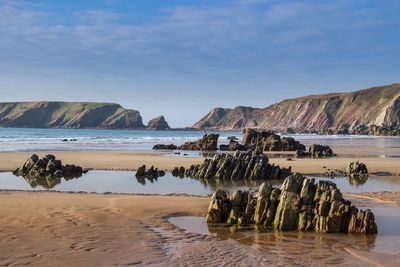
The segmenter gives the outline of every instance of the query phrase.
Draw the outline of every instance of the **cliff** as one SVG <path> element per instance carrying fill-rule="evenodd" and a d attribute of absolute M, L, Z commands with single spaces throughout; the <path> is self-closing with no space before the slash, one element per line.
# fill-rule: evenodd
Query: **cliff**
<path fill-rule="evenodd" d="M 171 129 L 166 120 L 164 116 L 159 116 L 152 119 L 148 122 L 147 129 L 150 130 L 154 130 L 158 131 L 169 130 Z"/>
<path fill-rule="evenodd" d="M 375 125 L 387 127 L 400 127 L 400 83 L 384 86 L 371 88 L 349 93 L 338 93 L 309 96 L 285 100 L 265 108 L 237 107 L 233 109 L 225 108 L 215 108 L 199 121 L 193 125 L 193 128 L 202 129 L 216 129 L 225 130 L 249 128 L 263 128 L 277 130 L 284 130 L 291 128 L 300 131 L 322 131 L 331 128 L 354 127 L 358 125 Z"/>
<path fill-rule="evenodd" d="M 71 102 L 12 102 L 8 103 L 0 103 L 0 127 L 35 128 L 87 128 L 110 129 L 141 129 L 146 127 L 142 124 L 142 119 L 138 111 L 130 109 L 125 109 L 118 104 L 106 103 Z"/>

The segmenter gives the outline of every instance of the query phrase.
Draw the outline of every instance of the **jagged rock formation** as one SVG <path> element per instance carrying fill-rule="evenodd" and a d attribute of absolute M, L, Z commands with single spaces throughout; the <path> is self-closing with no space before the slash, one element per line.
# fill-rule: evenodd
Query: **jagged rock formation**
<path fill-rule="evenodd" d="M 54 155 L 49 154 L 40 159 L 38 155 L 32 154 L 27 160 L 22 167 L 17 169 L 13 171 L 13 174 L 17 176 L 23 176 L 28 183 L 33 187 L 40 185 L 45 188 L 51 188 L 60 183 L 60 179 L 63 177 L 67 180 L 78 177 L 82 176 L 82 174 L 88 172 L 81 167 L 71 164 L 63 165 L 61 161 L 56 159 Z"/>
<path fill-rule="evenodd" d="M 178 149 L 183 150 L 190 150 L 209 151 L 214 151 L 219 150 L 217 146 L 218 142 L 219 134 L 205 134 L 202 138 L 196 141 L 187 142 L 180 146 Z"/>
<path fill-rule="evenodd" d="M 235 151 L 240 150 L 238 151 L 243 151 L 247 150 L 246 146 L 243 145 L 238 142 L 236 137 L 232 136 L 234 137 L 228 137 L 229 143 L 228 145 L 221 144 L 220 146 L 220 150 L 223 151 Z"/>
<path fill-rule="evenodd" d="M 358 161 L 354 162 L 350 162 L 346 169 L 346 175 L 350 177 L 358 177 L 367 176 L 368 178 L 368 170 L 365 164 Z"/>
<path fill-rule="evenodd" d="M 179 177 L 184 178 L 185 176 L 185 169 L 182 165 L 181 167 L 175 167 L 172 172 L 172 175 L 176 177 Z"/>
<path fill-rule="evenodd" d="M 157 117 L 152 119 L 148 122 L 147 129 L 150 130 L 155 130 L 160 131 L 165 130 L 169 130 L 171 129 L 167 122 L 166 121 L 164 117 L 165 116 L 159 116 Z"/>
<path fill-rule="evenodd" d="M 348 132 L 350 134 L 361 135 L 365 135 L 386 136 L 400 136 L 400 128 L 399 124 L 396 129 L 396 127 L 388 127 L 373 125 L 368 126 L 366 125 L 358 125 L 353 129 L 349 129 Z"/>
<path fill-rule="evenodd" d="M 161 170 L 159 170 L 153 166 L 152 166 L 148 169 L 146 169 L 146 165 L 142 165 L 141 168 L 140 166 L 136 172 L 135 176 L 138 177 L 153 178 L 153 179 L 164 176 L 165 174 L 165 172 Z"/>
<path fill-rule="evenodd" d="M 373 213 L 369 210 L 364 211 L 359 210 L 348 201 L 343 198 L 341 193 L 334 183 L 327 181 L 319 181 L 316 185 L 314 179 L 308 179 L 300 174 L 295 174 L 286 178 L 280 189 L 274 188 L 267 183 L 263 183 L 255 195 L 248 191 L 244 191 L 237 190 L 229 196 L 224 190 L 217 190 L 213 195 L 211 199 L 206 218 L 207 223 L 245 226 L 254 225 L 268 229 L 274 229 L 284 231 L 296 230 L 303 231 L 312 231 L 330 233 L 351 233 L 374 234 L 378 233 Z"/>
<path fill-rule="evenodd" d="M 298 158 L 305 157 L 319 158 L 324 157 L 331 157 L 335 156 L 335 155 L 332 150 L 329 146 L 325 146 L 317 144 L 314 144 L 310 146 L 308 152 L 297 150 L 294 156 Z"/>
<path fill-rule="evenodd" d="M 255 152 L 243 152 L 237 151 L 233 154 L 216 154 L 213 159 L 205 159 L 202 164 L 194 165 L 184 171 L 185 176 L 200 179 L 217 179 L 222 181 L 225 180 L 256 180 L 279 179 L 283 179 L 291 174 L 291 168 L 281 168 L 278 166 L 272 165 L 268 163 L 269 159 L 263 154 L 258 154 Z"/>
<path fill-rule="evenodd" d="M 88 128 L 111 129 L 142 129 L 146 127 L 142 124 L 142 119 L 139 112 L 135 110 L 122 108 L 119 104 L 107 103 L 66 102 L 13 102 L 11 103 L 0 103 L 0 127 L 6 127 L 45 128 Z"/>
<path fill-rule="evenodd" d="M 243 145 L 248 149 L 264 151 L 294 151 L 299 150 L 303 151 L 306 149 L 304 145 L 290 137 L 285 137 L 281 138 L 280 136 L 276 134 L 272 131 L 259 131 L 252 129 L 246 129 L 242 142 Z"/>
<path fill-rule="evenodd" d="M 364 125 L 368 126 L 375 125 L 400 129 L 400 84 L 389 85 L 362 90 L 350 93 L 339 93 L 309 96 L 285 100 L 265 108 L 237 107 L 233 109 L 215 108 L 199 121 L 191 127 L 201 129 L 219 129 L 226 130 L 250 128 L 271 129 L 278 131 L 284 131 L 290 128 L 298 132 L 311 131 L 325 131 L 330 128 L 335 129 L 346 127 L 354 129 L 359 125 Z"/>
<path fill-rule="evenodd" d="M 176 150 L 178 147 L 176 145 L 170 144 L 158 144 L 154 145 L 152 149 L 155 150 Z"/>

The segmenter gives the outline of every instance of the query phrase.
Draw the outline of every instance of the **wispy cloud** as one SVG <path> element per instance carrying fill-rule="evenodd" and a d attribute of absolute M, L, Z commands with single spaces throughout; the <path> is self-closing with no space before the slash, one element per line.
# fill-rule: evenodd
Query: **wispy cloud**
<path fill-rule="evenodd" d="M 397 66 L 400 55 L 399 18 L 396 11 L 400 8 L 399 1 L 344 0 L 334 1 L 261 1 L 221 1 L 211 5 L 177 5 L 164 8 L 144 21 L 135 22 L 135 11 L 118 9 L 119 2 L 109 2 L 110 9 L 101 9 L 97 6 L 62 15 L 68 17 L 67 22 L 43 3 L 24 1 L 0 1 L 0 85 L 21 87 L 22 82 L 10 80 L 19 77 L 39 83 L 44 87 L 58 83 L 72 84 L 90 92 L 85 96 L 88 100 L 96 90 L 102 90 L 106 97 L 127 103 L 126 96 L 135 95 L 140 103 L 153 95 L 171 94 L 175 97 L 187 97 L 187 102 L 202 91 L 209 96 L 208 101 L 200 105 L 202 112 L 215 105 L 222 106 L 238 104 L 264 106 L 283 97 L 317 92 L 318 88 L 350 88 L 390 81 L 399 75 Z M 239 99 L 229 92 L 244 90 L 252 93 Z M 173 119 L 177 122 L 181 120 L 178 113 L 171 112 Z M 129 105 L 146 109 L 144 104 L 134 103 Z M 34 93 L 28 88 L 24 88 L 31 97 Z M 117 86 L 121 101 L 115 93 Z M 254 100 L 254 94 L 262 96 Z M 277 92 L 276 88 L 284 89 Z"/>

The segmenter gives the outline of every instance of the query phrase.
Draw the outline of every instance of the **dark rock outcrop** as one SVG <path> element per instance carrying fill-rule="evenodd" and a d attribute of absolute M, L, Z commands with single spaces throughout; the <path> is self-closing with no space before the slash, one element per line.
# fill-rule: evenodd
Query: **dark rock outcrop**
<path fill-rule="evenodd" d="M 163 170 L 159 170 L 153 166 L 152 166 L 148 169 L 146 169 L 146 165 L 143 165 L 137 169 L 135 176 L 138 177 L 140 177 L 156 179 L 156 178 L 161 177 L 165 175 L 165 173 Z"/>
<path fill-rule="evenodd" d="M 154 145 L 152 149 L 155 150 L 176 150 L 178 147 L 176 145 L 170 144 L 158 144 Z"/>
<path fill-rule="evenodd" d="M 365 164 L 364 164 L 357 161 L 355 162 L 350 162 L 346 169 L 346 175 L 353 178 L 356 177 L 368 177 L 368 170 Z"/>
<path fill-rule="evenodd" d="M 294 151 L 299 150 L 303 151 L 306 149 L 304 145 L 290 137 L 281 137 L 272 131 L 259 131 L 252 129 L 246 129 L 243 137 L 242 144 L 248 149 L 263 151 Z"/>
<path fill-rule="evenodd" d="M 44 158 L 39 158 L 37 154 L 32 154 L 27 160 L 22 167 L 18 168 L 12 173 L 17 176 L 23 176 L 28 183 L 33 187 L 40 185 L 45 188 L 51 188 L 60 183 L 60 179 L 64 178 L 67 180 L 80 177 L 82 174 L 88 171 L 82 168 L 82 167 L 71 164 L 63 165 L 61 161 L 56 159 L 54 155 L 49 154 L 43 157 Z"/>
<path fill-rule="evenodd" d="M 240 151 L 244 151 L 248 149 L 243 145 L 238 142 L 236 137 L 232 136 L 234 137 L 228 137 L 229 143 L 228 145 L 220 145 L 220 150 L 223 151 L 235 151 L 239 150 Z"/>
<path fill-rule="evenodd" d="M 170 127 L 166 121 L 164 117 L 165 116 L 159 116 L 157 117 L 152 119 L 148 122 L 147 129 L 152 130 L 161 131 L 165 130 L 169 130 L 171 129 Z"/>
<path fill-rule="evenodd" d="M 243 152 L 237 151 L 233 154 L 217 154 L 211 159 L 205 159 L 202 164 L 194 165 L 185 170 L 185 176 L 200 179 L 238 180 L 256 180 L 279 179 L 283 179 L 291 174 L 291 168 L 281 168 L 277 166 L 269 164 L 269 159 L 263 154 L 258 154 L 255 152 Z"/>
<path fill-rule="evenodd" d="M 389 127 L 374 125 L 367 126 L 365 125 L 358 125 L 353 129 L 348 130 L 349 134 L 360 135 L 382 136 L 400 136 L 400 125 L 397 125 L 397 127 Z"/>
<path fill-rule="evenodd" d="M 218 142 L 219 134 L 205 134 L 202 138 L 196 141 L 187 142 L 180 146 L 178 149 L 183 150 L 190 150 L 209 151 L 214 151 L 218 150 L 218 146 L 217 148 Z"/>
<path fill-rule="evenodd" d="M 305 157 L 318 158 L 327 157 L 331 157 L 335 156 L 335 155 L 330 147 L 328 146 L 321 145 L 317 144 L 314 144 L 309 147 L 308 152 L 297 150 L 295 153 L 295 157 L 300 158 Z"/>
<path fill-rule="evenodd" d="M 181 177 L 181 178 L 185 177 L 185 169 L 182 165 L 181 167 L 175 167 L 172 172 L 172 175 L 176 177 Z"/>
<path fill-rule="evenodd" d="M 246 191 L 236 191 L 229 196 L 224 190 L 217 190 L 213 195 L 211 199 L 206 218 L 207 223 L 212 224 L 237 225 L 242 226 L 255 225 L 267 229 L 274 229 L 284 231 L 298 230 L 301 231 L 311 231 L 329 233 L 351 233 L 374 234 L 378 233 L 373 213 L 369 210 L 362 211 L 353 206 L 350 201 L 343 199 L 342 194 L 335 184 L 329 181 L 320 181 L 316 184 L 314 179 L 308 179 L 300 174 L 295 174 L 286 178 L 280 189 L 274 188 L 267 183 L 263 183 L 256 194 Z"/>
<path fill-rule="evenodd" d="M 316 158 L 325 157 L 332 157 L 335 155 L 330 147 L 328 146 L 321 145 L 317 144 L 314 144 L 310 146 L 308 152 L 311 158 L 312 157 Z"/>

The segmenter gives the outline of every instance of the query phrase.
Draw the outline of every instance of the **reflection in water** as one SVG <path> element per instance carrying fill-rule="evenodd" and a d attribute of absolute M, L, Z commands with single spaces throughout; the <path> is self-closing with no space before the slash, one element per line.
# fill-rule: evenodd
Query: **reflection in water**
<path fill-rule="evenodd" d="M 311 259 L 317 262 L 322 261 L 326 264 L 345 264 L 343 255 L 348 253 L 343 249 L 348 247 L 365 250 L 370 250 L 374 245 L 376 235 L 370 235 L 331 234 L 304 232 L 289 232 L 269 231 L 247 230 L 241 230 L 230 227 L 226 229 L 219 227 L 209 227 L 209 233 L 217 237 L 225 239 L 230 238 L 236 240 L 241 244 L 254 247 L 261 251 L 265 251 L 272 252 L 282 259 L 286 262 L 292 262 L 298 264 L 305 264 Z"/>
<path fill-rule="evenodd" d="M 398 207 L 384 206 L 374 206 L 373 209 L 381 231 L 376 235 L 342 234 L 330 234 L 310 232 L 299 232 L 295 231 L 287 232 L 259 230 L 255 227 L 240 228 L 238 227 L 224 227 L 208 226 L 205 221 L 205 217 L 186 216 L 176 217 L 172 217 L 168 219 L 170 223 L 182 229 L 186 233 L 193 233 L 205 235 L 211 235 L 221 240 L 233 239 L 242 245 L 242 249 L 256 248 L 259 252 L 267 254 L 275 254 L 277 258 L 286 264 L 293 265 L 291 264 L 308 266 L 312 265 L 321 266 L 332 264 L 341 265 L 351 265 L 355 263 L 360 264 L 360 261 L 356 259 L 345 250 L 345 248 L 351 248 L 364 251 L 383 253 L 390 255 L 397 255 L 400 250 L 400 228 L 397 227 L 400 223 L 400 213 Z"/>
<path fill-rule="evenodd" d="M 138 182 L 139 183 L 143 185 L 146 185 L 146 180 L 150 182 L 151 183 L 157 182 L 158 178 L 159 177 L 145 176 L 135 176 Z"/>
<path fill-rule="evenodd" d="M 256 190 L 263 181 L 251 180 L 226 180 L 222 181 L 211 179 L 210 180 L 204 179 L 200 180 L 189 178 L 173 177 L 171 173 L 166 173 L 165 176 L 157 179 L 135 178 L 135 172 L 127 171 L 91 171 L 84 175 L 84 179 L 74 179 L 76 177 L 68 177 L 60 179 L 50 179 L 42 177 L 24 177 L 24 179 L 18 178 L 10 172 L 4 172 L 0 173 L 0 189 L 11 190 L 32 190 L 55 189 L 61 191 L 78 191 L 104 193 L 103 192 L 141 194 L 175 194 L 208 195 L 213 193 L 218 189 L 224 189 L 230 192 L 237 190 Z M 371 175 L 364 184 L 360 183 L 356 186 L 350 184 L 347 178 L 343 177 L 339 178 L 334 178 L 332 181 L 336 183 L 341 192 L 355 193 L 388 191 L 392 192 L 396 191 L 400 191 L 400 176 L 381 176 Z M 282 180 L 267 180 L 275 187 L 280 187 Z M 324 177 L 306 176 L 309 178 L 315 178 L 317 182 L 320 180 L 328 180 Z M 66 183 L 66 181 L 73 179 L 74 181 Z"/>
<path fill-rule="evenodd" d="M 28 183 L 31 188 L 41 187 L 44 189 L 51 189 L 55 187 L 57 185 L 61 183 L 62 179 L 63 178 L 67 181 L 74 179 L 80 178 L 82 175 L 72 176 L 66 176 L 61 178 L 57 177 L 53 175 L 42 175 L 44 176 L 39 175 L 35 176 L 31 175 L 22 175 L 23 179 Z M 15 176 L 19 177 L 18 175 Z"/>
<path fill-rule="evenodd" d="M 301 232 L 295 231 L 287 232 L 259 230 L 255 227 L 240 228 L 236 226 L 234 227 L 224 227 L 208 226 L 203 217 L 187 216 L 169 218 L 169 222 L 184 230 L 189 233 L 194 233 L 206 235 L 211 235 L 221 240 L 232 239 L 243 245 L 255 248 L 261 252 L 273 253 L 283 261 L 289 264 L 305 265 L 336 264 L 342 265 L 354 262 L 354 260 L 343 248 L 352 248 L 369 251 L 375 247 L 377 235 L 341 234 L 330 234 L 310 232 Z"/>
<path fill-rule="evenodd" d="M 348 181 L 350 185 L 357 186 L 362 185 L 366 183 L 368 179 L 368 175 L 351 175 L 353 176 L 348 176 Z"/>

